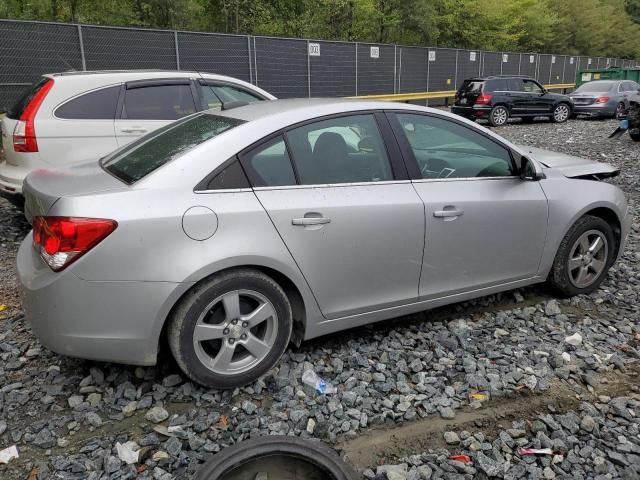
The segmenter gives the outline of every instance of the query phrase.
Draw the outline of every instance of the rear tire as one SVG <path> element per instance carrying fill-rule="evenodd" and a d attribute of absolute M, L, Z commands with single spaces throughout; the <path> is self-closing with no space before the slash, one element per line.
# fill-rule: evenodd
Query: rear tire
<path fill-rule="evenodd" d="M 229 389 L 244 386 L 256 380 L 276 364 L 286 349 L 292 332 L 292 312 L 289 300 L 280 286 L 271 278 L 258 271 L 246 269 L 240 269 L 218 274 L 199 284 L 186 294 L 172 313 L 168 325 L 167 336 L 170 348 L 176 361 L 184 373 L 195 382 L 207 387 Z"/>
<path fill-rule="evenodd" d="M 509 112 L 506 107 L 502 105 L 494 106 L 489 115 L 489 122 L 491 126 L 496 127 L 502 126 L 506 124 L 509 118 Z"/>
<path fill-rule="evenodd" d="M 571 115 L 571 107 L 567 103 L 561 102 L 554 108 L 551 119 L 555 123 L 563 123 L 567 121 Z"/>
<path fill-rule="evenodd" d="M 606 277 L 607 272 L 614 261 L 614 256 L 616 241 L 611 226 L 601 218 L 589 215 L 585 215 L 576 221 L 564 237 L 559 247 L 547 281 L 552 288 L 562 296 L 568 297 L 583 294 L 588 294 L 598 289 Z"/>
<path fill-rule="evenodd" d="M 640 141 L 640 132 L 638 133 L 629 133 L 629 135 L 631 138 L 633 140 L 637 142 Z"/>

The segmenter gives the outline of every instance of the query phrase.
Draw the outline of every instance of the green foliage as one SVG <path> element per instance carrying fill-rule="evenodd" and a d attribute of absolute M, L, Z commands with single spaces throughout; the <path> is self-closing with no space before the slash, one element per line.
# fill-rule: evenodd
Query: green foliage
<path fill-rule="evenodd" d="M 0 17 L 148 27 L 328 39 L 512 51 L 547 52 L 640 58 L 640 0 L 99 0 L 0 0 Z"/>

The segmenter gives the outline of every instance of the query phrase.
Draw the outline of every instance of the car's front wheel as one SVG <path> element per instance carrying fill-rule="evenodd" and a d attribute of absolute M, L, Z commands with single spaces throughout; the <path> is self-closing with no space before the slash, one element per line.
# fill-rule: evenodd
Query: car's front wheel
<path fill-rule="evenodd" d="M 558 123 L 562 123 L 568 120 L 571 115 L 571 108 L 565 103 L 560 103 L 555 107 L 553 111 L 552 118 L 553 122 Z"/>
<path fill-rule="evenodd" d="M 504 125 L 507 123 L 509 116 L 509 111 L 505 106 L 500 105 L 493 107 L 489 115 L 489 121 L 490 125 L 496 127 Z"/>
<path fill-rule="evenodd" d="M 573 296 L 581 294 L 588 294 L 596 290 L 604 280 L 608 270 L 613 262 L 615 250 L 615 240 L 614 233 L 610 225 L 601 218 L 585 214 L 569 230 L 563 239 L 557 252 L 548 280 L 549 284 L 559 293 L 565 296 Z"/>
<path fill-rule="evenodd" d="M 194 381 L 205 386 L 224 389 L 234 388 L 246 385 L 256 380 L 270 369 L 280 358 L 288 345 L 292 330 L 292 313 L 290 303 L 282 288 L 272 279 L 259 271 L 241 269 L 222 273 L 214 276 L 198 285 L 183 298 L 171 316 L 167 332 L 169 345 L 175 359 L 185 374 Z"/>

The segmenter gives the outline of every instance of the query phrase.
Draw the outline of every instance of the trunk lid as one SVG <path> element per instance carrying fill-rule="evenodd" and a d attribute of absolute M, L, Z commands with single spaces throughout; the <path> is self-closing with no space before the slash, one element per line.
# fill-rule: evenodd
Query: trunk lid
<path fill-rule="evenodd" d="M 588 94 L 576 94 L 569 97 L 573 100 L 575 105 L 583 106 L 584 105 L 590 105 L 594 103 L 596 99 L 600 96 L 604 96 L 605 94 L 600 95 Z"/>
<path fill-rule="evenodd" d="M 572 178 L 588 178 L 601 179 L 613 177 L 619 175 L 619 169 L 607 163 L 603 163 L 591 160 L 565 154 L 527 146 L 520 146 L 519 148 L 532 158 L 540 163 L 546 168 L 557 170 L 567 177 Z"/>
<path fill-rule="evenodd" d="M 101 192 L 121 190 L 128 190 L 127 186 L 104 171 L 96 161 L 89 161 L 80 163 L 65 169 L 54 170 L 40 169 L 31 173 L 26 177 L 23 187 L 23 194 L 25 198 L 25 215 L 30 223 L 35 215 L 47 215 L 59 198 L 65 197 L 89 195 Z"/>

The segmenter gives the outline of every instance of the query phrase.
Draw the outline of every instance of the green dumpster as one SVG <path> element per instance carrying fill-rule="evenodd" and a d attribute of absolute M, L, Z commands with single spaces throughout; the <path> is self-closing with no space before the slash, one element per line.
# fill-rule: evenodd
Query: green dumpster
<path fill-rule="evenodd" d="M 631 80 L 640 83 L 640 68 L 632 68 L 610 67 L 609 68 L 584 70 L 578 71 L 576 79 L 576 86 L 579 86 L 587 82 L 598 80 Z"/>

